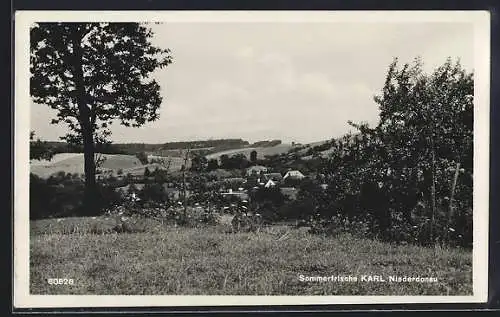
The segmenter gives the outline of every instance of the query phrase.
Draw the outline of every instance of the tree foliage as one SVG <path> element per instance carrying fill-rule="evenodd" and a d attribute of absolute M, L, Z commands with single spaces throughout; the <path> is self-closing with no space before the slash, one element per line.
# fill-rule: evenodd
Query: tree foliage
<path fill-rule="evenodd" d="M 58 111 L 54 124 L 64 120 L 75 134 L 65 138 L 81 140 L 82 129 L 81 125 L 85 119 L 90 120 L 90 126 L 95 132 L 102 131 L 95 137 L 110 135 L 109 127 L 115 118 L 127 126 L 140 126 L 147 122 L 158 118 L 158 109 L 162 99 L 157 81 L 147 79 L 152 72 L 171 63 L 170 50 L 154 47 L 149 41 L 153 35 L 151 30 L 137 23 L 40 23 L 31 29 L 31 80 L 30 85 L 32 97 L 36 103 L 45 104 Z M 78 98 L 83 98 L 83 103 L 80 107 Z"/>
<path fill-rule="evenodd" d="M 322 215 L 329 217 L 339 214 L 352 220 L 370 222 L 372 234 L 382 239 L 393 240 L 417 241 L 422 243 L 451 242 L 469 246 L 472 241 L 473 111 L 473 74 L 463 69 L 459 62 L 454 63 L 449 59 L 430 74 L 424 73 L 422 62 L 417 58 L 413 64 L 398 65 L 397 59 L 390 65 L 382 92 L 374 98 L 380 109 L 380 122 L 373 128 L 364 123 L 349 123 L 359 131 L 331 141 L 331 156 L 318 170 L 326 175 L 328 186 L 326 192 L 329 198 L 312 202 Z M 312 198 L 321 196 L 304 194 L 315 191 L 314 187 L 302 189 L 300 196 Z M 458 175 L 455 188 L 453 184 L 455 175 Z"/>
<path fill-rule="evenodd" d="M 193 171 L 200 172 L 204 171 L 208 169 L 208 161 L 206 157 L 198 153 L 194 152 L 193 154 L 192 152 L 191 165 L 190 170 Z"/>
<path fill-rule="evenodd" d="M 231 156 L 224 154 L 220 156 L 220 168 L 229 170 L 238 169 L 244 169 L 248 167 L 249 166 L 249 162 L 245 155 L 246 154 L 239 153 Z"/>
<path fill-rule="evenodd" d="M 207 163 L 207 170 L 210 171 L 217 170 L 219 167 L 219 163 L 217 159 L 209 159 Z"/>

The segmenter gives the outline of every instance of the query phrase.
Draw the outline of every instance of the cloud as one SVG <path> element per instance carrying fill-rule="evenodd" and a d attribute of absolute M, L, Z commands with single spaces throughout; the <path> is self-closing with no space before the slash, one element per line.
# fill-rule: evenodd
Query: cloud
<path fill-rule="evenodd" d="M 473 31 L 472 26 L 458 23 L 222 23 L 171 23 L 155 27 L 155 43 L 172 49 L 175 61 L 165 69 L 155 73 L 164 101 L 160 110 L 160 119 L 137 129 L 113 126 L 113 140 L 120 142 L 166 142 L 170 140 L 185 140 L 197 135 L 201 138 L 218 137 L 240 137 L 254 140 L 278 138 L 303 142 L 329 138 L 343 134 L 348 130 L 347 120 L 378 122 L 378 107 L 373 101 L 373 95 L 379 92 L 383 85 L 388 66 L 396 55 L 404 63 L 421 54 L 427 69 L 440 65 L 449 55 L 461 57 L 466 68 L 471 69 L 473 54 Z M 64 134 L 64 126 L 50 126 L 50 108 L 40 106 L 32 111 L 32 126 L 42 138 L 53 139 Z"/>
<path fill-rule="evenodd" d="M 300 89 L 306 93 L 310 93 L 314 95 L 319 95 L 324 96 L 328 98 L 332 98 L 339 93 L 338 87 L 335 86 L 327 75 L 323 73 L 308 73 L 303 75 L 300 79 L 299 84 Z"/>
<path fill-rule="evenodd" d="M 249 98 L 250 94 L 247 90 L 239 86 L 226 81 L 220 80 L 209 83 L 204 87 L 200 93 L 202 99 L 211 101 L 213 100 L 218 101 L 221 99 L 242 99 Z"/>

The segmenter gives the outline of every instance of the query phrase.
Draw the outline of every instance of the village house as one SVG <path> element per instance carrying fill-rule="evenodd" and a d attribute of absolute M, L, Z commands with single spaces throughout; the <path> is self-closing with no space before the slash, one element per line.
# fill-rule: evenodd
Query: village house
<path fill-rule="evenodd" d="M 257 186 L 263 186 L 266 184 L 267 180 L 264 175 L 264 173 L 259 173 L 257 174 L 255 173 L 248 176 L 247 176 L 245 185 L 248 189 L 249 188 Z"/>
<path fill-rule="evenodd" d="M 265 183 L 264 187 L 267 188 L 275 187 L 281 183 L 283 178 L 281 174 L 279 173 L 265 173 L 267 174 L 263 174 L 263 180 Z"/>
<path fill-rule="evenodd" d="M 252 167 L 247 168 L 246 172 L 246 176 L 251 176 L 256 174 L 258 175 L 262 173 L 266 173 L 268 172 L 268 168 L 264 166 L 256 165 L 254 166 L 250 166 Z"/>
<path fill-rule="evenodd" d="M 296 170 L 290 170 L 283 176 L 283 180 L 286 180 L 287 178 L 294 179 L 301 179 L 305 178 L 305 174 L 304 176 L 300 171 Z"/>
<path fill-rule="evenodd" d="M 276 186 L 277 184 L 277 182 L 276 182 L 271 179 L 270 179 L 266 182 L 268 183 L 265 183 L 264 187 L 267 188 L 271 188 Z"/>

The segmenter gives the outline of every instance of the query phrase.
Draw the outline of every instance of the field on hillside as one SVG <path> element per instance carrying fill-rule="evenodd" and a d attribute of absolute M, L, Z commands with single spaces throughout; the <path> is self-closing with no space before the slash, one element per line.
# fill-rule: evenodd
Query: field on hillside
<path fill-rule="evenodd" d="M 61 153 L 55 155 L 51 161 L 43 160 L 32 160 L 30 163 L 30 171 L 35 174 L 44 178 L 61 171 L 68 173 L 84 174 L 84 158 L 82 153 Z M 143 175 L 145 168 L 147 167 L 152 171 L 159 165 L 153 164 L 143 165 L 135 156 L 131 155 L 103 154 L 104 160 L 101 166 L 101 169 L 113 170 L 115 172 L 122 170 L 124 175 L 129 173 L 133 175 Z M 179 157 L 165 158 L 166 159 L 171 159 L 170 171 L 179 171 L 183 163 L 183 159 Z"/>
<path fill-rule="evenodd" d="M 259 233 L 227 233 L 223 226 L 192 228 L 185 228 L 163 225 L 151 220 L 144 223 L 144 232 L 123 234 L 101 234 L 116 222 L 111 218 L 96 217 L 41 220 L 31 222 L 30 241 L 30 294 L 103 294 L 165 295 L 169 294 L 188 295 L 472 295 L 472 252 L 459 249 L 427 248 L 412 246 L 398 246 L 342 235 L 335 237 L 326 237 L 308 234 L 306 230 L 277 225 L 265 228 Z M 306 281 L 300 279 L 306 277 L 339 275 L 357 277 L 358 282 Z M 387 282 L 388 276 L 427 277 L 437 278 L 437 282 Z M 70 278 L 74 280 L 74 285 L 48 285 L 48 278 Z M 362 281 L 364 275 L 381 275 L 386 282 Z"/>
<path fill-rule="evenodd" d="M 70 158 L 82 156 L 84 154 L 78 153 L 59 153 L 54 155 L 50 161 L 48 160 L 32 160 L 30 161 L 30 165 L 35 166 L 48 166 Z"/>
<path fill-rule="evenodd" d="M 150 160 L 161 159 L 165 161 L 166 164 L 169 160 L 170 161 L 170 165 L 169 169 L 172 171 L 179 171 L 184 163 L 184 157 L 172 156 L 165 156 L 149 155 L 148 158 Z M 191 165 L 191 160 L 188 159 L 186 163 L 188 169 Z"/>
<path fill-rule="evenodd" d="M 219 152 L 210 154 L 206 156 L 209 159 L 219 158 L 222 155 L 226 155 L 230 156 L 238 154 L 244 154 L 248 158 L 250 158 L 250 154 L 253 150 L 257 151 L 257 159 L 264 159 L 266 155 L 273 155 L 277 154 L 286 153 L 292 148 L 292 144 L 281 144 L 276 146 L 268 147 L 250 147 L 237 149 L 233 149 Z"/>
<path fill-rule="evenodd" d="M 61 153 L 54 156 L 51 161 L 42 161 L 32 160 L 30 163 L 30 171 L 35 174 L 41 177 L 47 177 L 55 173 L 62 171 L 69 173 L 73 173 L 84 174 L 84 157 L 83 153 Z M 106 158 L 102 164 L 102 168 L 115 170 L 132 168 L 143 165 L 135 156 L 129 155 L 120 155 L 102 154 Z"/>

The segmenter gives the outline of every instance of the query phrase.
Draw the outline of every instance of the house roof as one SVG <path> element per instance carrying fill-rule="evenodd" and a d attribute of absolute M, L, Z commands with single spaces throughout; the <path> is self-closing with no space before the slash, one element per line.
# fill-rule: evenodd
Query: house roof
<path fill-rule="evenodd" d="M 247 169 L 247 175 L 250 174 L 254 172 L 259 172 L 263 171 L 264 172 L 268 170 L 268 168 L 264 166 L 258 165 L 254 165 L 256 166 L 252 166 L 248 168 Z"/>
<path fill-rule="evenodd" d="M 305 177 L 300 171 L 296 170 L 291 170 L 287 172 L 283 178 L 291 177 L 294 178 L 296 177 L 301 178 Z"/>
<path fill-rule="evenodd" d="M 276 185 L 276 183 L 271 179 L 269 179 L 267 183 L 265 185 L 266 188 L 272 186 Z"/>

